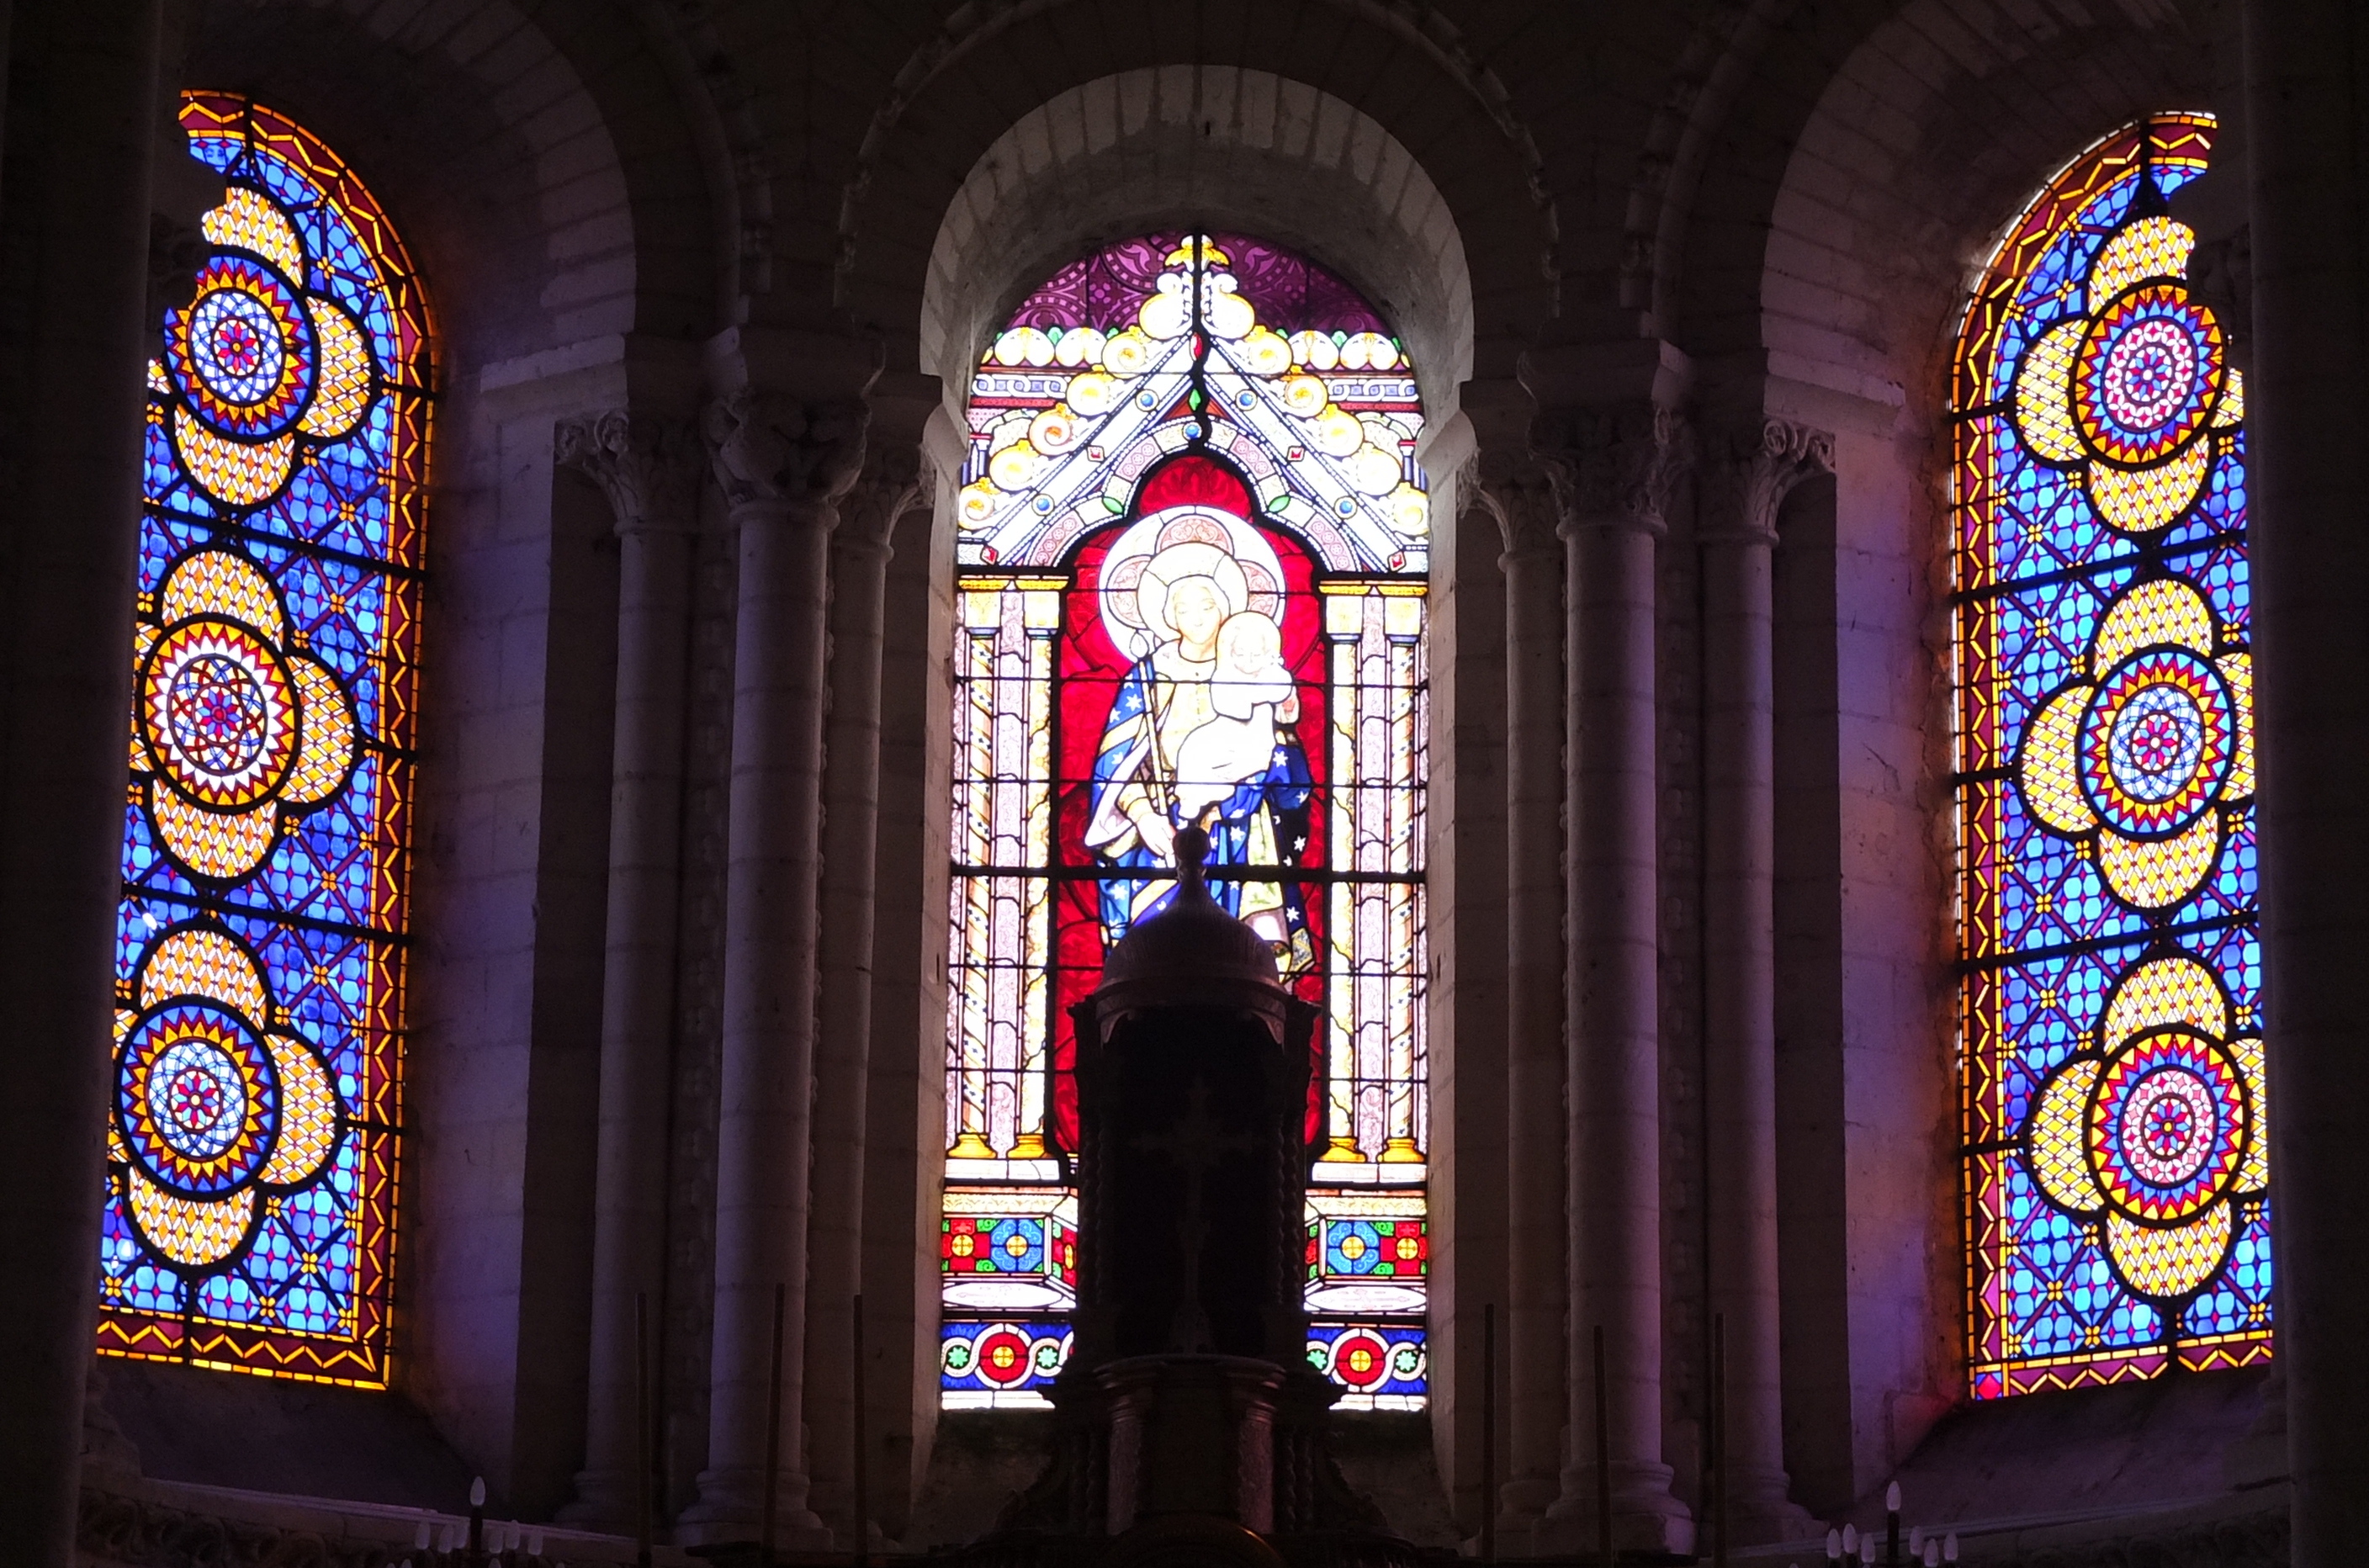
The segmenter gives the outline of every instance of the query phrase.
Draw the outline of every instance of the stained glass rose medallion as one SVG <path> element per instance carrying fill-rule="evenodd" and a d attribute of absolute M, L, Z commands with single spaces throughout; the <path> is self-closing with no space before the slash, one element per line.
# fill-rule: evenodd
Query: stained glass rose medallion
<path fill-rule="evenodd" d="M 205 550 L 186 556 L 167 576 L 157 595 L 154 619 L 143 618 L 135 634 L 136 683 L 132 769 L 144 779 L 149 813 L 164 847 L 191 874 L 219 881 L 243 876 L 261 863 L 278 839 L 284 820 L 327 802 L 342 789 L 355 757 L 356 722 L 350 701 L 334 674 L 318 658 L 286 647 L 286 618 L 274 589 L 250 559 L 230 551 Z"/>
<path fill-rule="evenodd" d="M 174 414 L 171 437 L 180 461 L 213 499 L 233 507 L 255 506 L 278 493 L 292 471 L 298 435 L 336 440 L 352 432 L 373 399 L 372 355 L 360 324 L 327 294 L 306 290 L 305 251 L 289 220 L 258 191 L 235 187 L 201 223 L 207 238 L 218 248 L 199 274 L 190 304 L 167 317 L 165 357 L 156 370 L 184 399 Z"/>
<path fill-rule="evenodd" d="M 2233 1204 L 2263 1194 L 2268 1184 L 2263 1045 L 2250 1034 L 2229 1038 L 2232 1008 L 2212 971 L 2193 958 L 2179 955 L 2142 964 L 2126 976 L 2109 1001 L 2097 1036 L 2101 1047 L 2068 1058 L 2049 1077 L 2038 1096 L 2029 1132 L 2031 1169 L 2046 1196 L 2067 1211 L 2098 1226 L 2116 1270 L 2132 1291 L 2159 1303 L 2177 1302 L 2220 1272 L 2237 1230 Z"/>
<path fill-rule="evenodd" d="M 2175 220 L 2156 215 L 2133 222 L 2099 251 L 2082 291 L 2089 308 L 2059 321 L 2031 345 L 2015 374 L 2012 400 L 2013 423 L 2034 457 L 2045 465 L 2077 472 L 2100 521 L 2126 534 L 2151 534 L 2179 519 L 2200 496 L 2214 464 L 2214 432 L 2234 430 L 2244 419 L 2241 377 L 2225 363 L 2223 330 L 2210 310 L 2192 297 L 2184 278 L 2196 235 Z"/>
<path fill-rule="evenodd" d="M 2245 649 L 2229 647 L 2203 594 L 2183 578 L 2163 577 L 2131 587 L 2101 617 L 2082 673 L 2049 697 L 2027 730 L 2015 771 L 2032 816 L 2058 836 L 2090 841 L 2106 885 L 2123 902 L 2146 911 L 2172 908 L 2187 898 L 2215 866 L 2230 812 L 2243 807 L 2254 793 L 2249 658 Z"/>
<path fill-rule="evenodd" d="M 268 1028 L 268 993 L 256 958 L 236 940 L 216 928 L 195 926 L 170 930 L 155 941 L 137 971 L 132 1006 L 118 1011 L 120 1064 L 111 1139 L 132 1222 L 154 1251 L 187 1270 L 206 1271 L 234 1257 L 246 1245 L 271 1189 L 301 1186 L 318 1175 L 335 1147 L 340 1130 L 337 1097 L 328 1070 L 308 1044 L 290 1032 Z"/>

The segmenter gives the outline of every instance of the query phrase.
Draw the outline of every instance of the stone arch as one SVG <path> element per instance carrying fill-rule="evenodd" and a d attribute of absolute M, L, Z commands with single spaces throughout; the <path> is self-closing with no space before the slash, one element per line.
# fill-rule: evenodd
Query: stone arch
<path fill-rule="evenodd" d="M 1872 1485 L 1964 1391 L 1964 1340 L 1956 1089 L 1950 655 L 1947 441 L 1940 439 L 1950 343 L 1974 276 L 2023 202 L 2083 146 L 2151 109 L 2213 106 L 2234 74 L 2234 46 L 2220 59 L 2205 12 L 2166 6 L 2077 24 L 2046 15 L 1991 16 L 1980 30 L 1948 7 L 1886 1 L 1739 26 L 1728 47 L 1755 53 L 1750 72 L 1681 133 L 1706 151 L 1661 193 L 1647 285 L 1660 329 L 1695 355 L 1710 388 L 1837 432 L 1836 482 L 1805 487 L 1780 518 L 1777 583 L 1780 799 L 1778 864 L 1780 1230 L 1787 1463 L 1803 1502 L 1821 1507 Z M 1897 1108 L 1883 1127 L 1845 1127 L 1842 1105 L 1873 1094 Z M 1884 1276 L 1883 1299 L 1822 1282 Z M 1878 690 L 1854 672 L 1888 670 Z"/>
<path fill-rule="evenodd" d="M 921 301 L 917 347 L 921 370 L 940 377 L 955 407 L 986 343 L 1015 303 L 1059 267 L 1091 246 L 1179 219 L 1262 235 L 1296 247 L 1356 283 L 1406 338 L 1435 424 L 1448 417 L 1473 363 L 1473 294 L 1466 251 L 1449 206 L 1419 162 L 1379 123 L 1329 93 L 1258 70 L 1174 67 L 1129 71 L 1070 88 L 1024 115 L 981 155 L 948 205 L 935 238 Z"/>
<path fill-rule="evenodd" d="M 509 1506 L 543 1511 L 564 1500 L 581 1449 L 596 1095 L 582 1053 L 555 1064 L 551 1041 L 597 1037 L 601 921 L 619 555 L 610 509 L 584 479 L 554 464 L 555 423 L 634 400 L 671 415 L 696 395 L 699 349 L 738 289 L 734 135 L 695 36 L 678 36 L 658 6 L 612 0 L 535 11 L 512 0 L 472 0 L 426 10 L 340 0 L 191 5 L 166 59 L 165 80 L 243 92 L 298 120 L 337 152 L 382 201 L 420 271 L 435 319 L 439 389 L 429 468 L 422 757 L 412 829 L 412 915 L 393 1398 L 413 1402 Z M 537 888 L 556 877 L 581 918 L 555 918 Z M 191 1401 L 273 1400 L 279 1392 L 198 1389 Z M 486 849 L 495 841 L 532 847 L 505 866 Z"/>
<path fill-rule="evenodd" d="M 1013 128 L 1010 84 L 1024 82 L 1047 102 L 1086 84 L 1155 66 L 1174 74 L 1186 102 L 1209 80 L 1216 120 L 1237 121 L 1241 111 L 1224 96 L 1251 71 L 1333 95 L 1423 155 L 1423 163 L 1472 258 L 1474 375 L 1508 375 L 1517 349 L 1555 310 L 1555 220 L 1538 151 L 1504 86 L 1473 60 L 1454 28 L 1425 9 L 1344 0 L 1253 10 L 1230 18 L 1232 37 L 1199 37 L 1187 17 L 1144 17 L 1110 0 L 1013 0 L 966 11 L 915 49 L 887 87 L 854 155 L 841 206 L 838 303 L 887 338 L 890 370 L 918 366 L 922 299 L 940 223 L 986 149 Z M 1225 66 L 1173 65 L 1171 62 L 1228 58 Z"/>
<path fill-rule="evenodd" d="M 178 73 L 183 80 L 231 87 L 286 109 L 342 151 L 395 210 L 427 274 L 450 349 L 478 364 L 596 337 L 636 331 L 670 337 L 704 336 L 720 318 L 736 261 L 712 214 L 734 210 L 727 152 L 699 133 L 706 85 L 688 80 L 690 52 L 669 33 L 652 37 L 665 47 L 619 60 L 597 60 L 646 26 L 618 4 L 532 20 L 510 0 L 485 0 L 463 9 L 410 15 L 349 0 L 304 6 L 269 3 L 204 8 L 187 29 Z"/>
<path fill-rule="evenodd" d="M 2150 109 L 2236 98 L 2237 43 L 2229 19 L 2201 0 L 2121 10 L 2083 24 L 2043 14 L 1992 17 L 1981 29 L 1940 7 L 1879 0 L 1819 12 L 1793 11 L 1787 0 L 1761 0 L 1734 20 L 1719 58 L 1702 70 L 1685 127 L 1670 138 L 1679 155 L 1655 200 L 1632 206 L 1632 231 L 1651 234 L 1651 265 L 1638 280 L 1664 331 L 1700 357 L 1762 348 L 1814 357 L 1831 377 L 1867 391 L 1906 387 L 1939 362 L 1951 310 L 2002 226 L 2043 177 L 2100 134 Z"/>

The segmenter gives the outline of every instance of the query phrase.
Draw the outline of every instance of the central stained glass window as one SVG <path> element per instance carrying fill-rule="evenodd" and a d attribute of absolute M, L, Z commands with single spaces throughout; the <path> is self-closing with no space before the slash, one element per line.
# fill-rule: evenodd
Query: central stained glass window
<path fill-rule="evenodd" d="M 117 1059 L 99 1265 L 102 1353 L 369 1386 L 386 1383 L 401 1093 L 404 974 L 430 347 L 425 302 L 402 246 L 372 197 L 331 150 L 282 115 L 231 94 L 190 93 L 179 113 L 192 155 L 225 177 L 226 198 L 201 220 L 209 247 L 190 303 L 166 315 L 163 356 L 149 364 L 145 470 L 118 944 Z"/>
<path fill-rule="evenodd" d="M 1069 1352 L 1076 1207 L 1067 1163 L 1076 1133 L 1070 1007 L 1094 988 L 1108 947 L 1171 898 L 1173 832 L 1196 822 L 1212 837 L 1212 893 L 1272 944 L 1287 984 L 1326 1013 L 1309 1134 L 1321 1144 L 1306 1214 L 1310 1361 L 1342 1387 L 1345 1407 L 1419 1409 L 1425 1398 L 1427 1087 L 1424 1024 L 1427 497 L 1413 456 L 1423 420 L 1417 384 L 1402 346 L 1372 307 L 1335 275 L 1253 237 L 1162 233 L 1119 243 L 1063 269 L 1019 307 L 976 372 L 969 400 L 969 452 L 958 497 L 952 895 L 940 1388 L 945 1407 L 1036 1405 Z"/>
<path fill-rule="evenodd" d="M 2257 1362 L 2271 1355 L 2272 1263 L 2256 862 L 2244 394 L 2219 321 L 2187 281 L 2196 235 L 2166 213 L 2166 198 L 2205 170 L 2214 128 L 2207 116 L 2166 113 L 2107 137 L 2052 181 L 2010 230 L 1973 298 L 1959 344 L 1954 386 L 1965 1115 L 1973 1390 L 1979 1398 Z"/>

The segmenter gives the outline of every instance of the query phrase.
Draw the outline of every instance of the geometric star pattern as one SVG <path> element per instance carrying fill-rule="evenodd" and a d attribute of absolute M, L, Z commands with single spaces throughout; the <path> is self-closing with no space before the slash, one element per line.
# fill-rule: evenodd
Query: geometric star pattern
<path fill-rule="evenodd" d="M 185 94 L 179 118 L 194 155 L 225 177 L 225 199 L 201 221 L 209 248 L 189 303 L 166 314 L 163 353 L 149 365 L 147 439 L 118 936 L 118 1045 L 100 1253 L 100 1353 L 361 1386 L 386 1385 L 402 1115 L 405 959 L 431 343 L 418 279 L 384 212 L 335 153 L 282 115 L 235 94 Z"/>
<path fill-rule="evenodd" d="M 2271 1192 L 2256 876 L 2244 387 L 2217 318 L 2188 284 L 2195 235 L 2168 213 L 2166 198 L 2206 169 L 2214 129 L 2209 116 L 2164 113 L 2120 130 L 2074 159 L 2011 226 L 1968 304 L 1953 366 L 1955 589 L 1966 1253 L 1971 1387 L 1981 1398 L 2260 1361 L 2272 1352 Z"/>

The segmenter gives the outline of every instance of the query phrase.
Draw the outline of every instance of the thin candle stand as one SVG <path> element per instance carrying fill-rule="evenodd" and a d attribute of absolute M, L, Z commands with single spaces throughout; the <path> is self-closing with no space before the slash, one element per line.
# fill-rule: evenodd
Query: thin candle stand
<path fill-rule="evenodd" d="M 1902 1491 L 1896 1480 L 1887 1485 L 1885 1498 L 1886 1516 L 1883 1549 L 1880 1556 L 1871 1554 L 1873 1537 L 1862 1537 L 1853 1524 L 1827 1530 L 1825 1554 L 1829 1563 L 1855 1568 L 1938 1568 L 1959 1562 L 1959 1540 L 1954 1529 L 1936 1538 L 1918 1526 L 1910 1529 L 1907 1557 L 1901 1555 Z"/>

